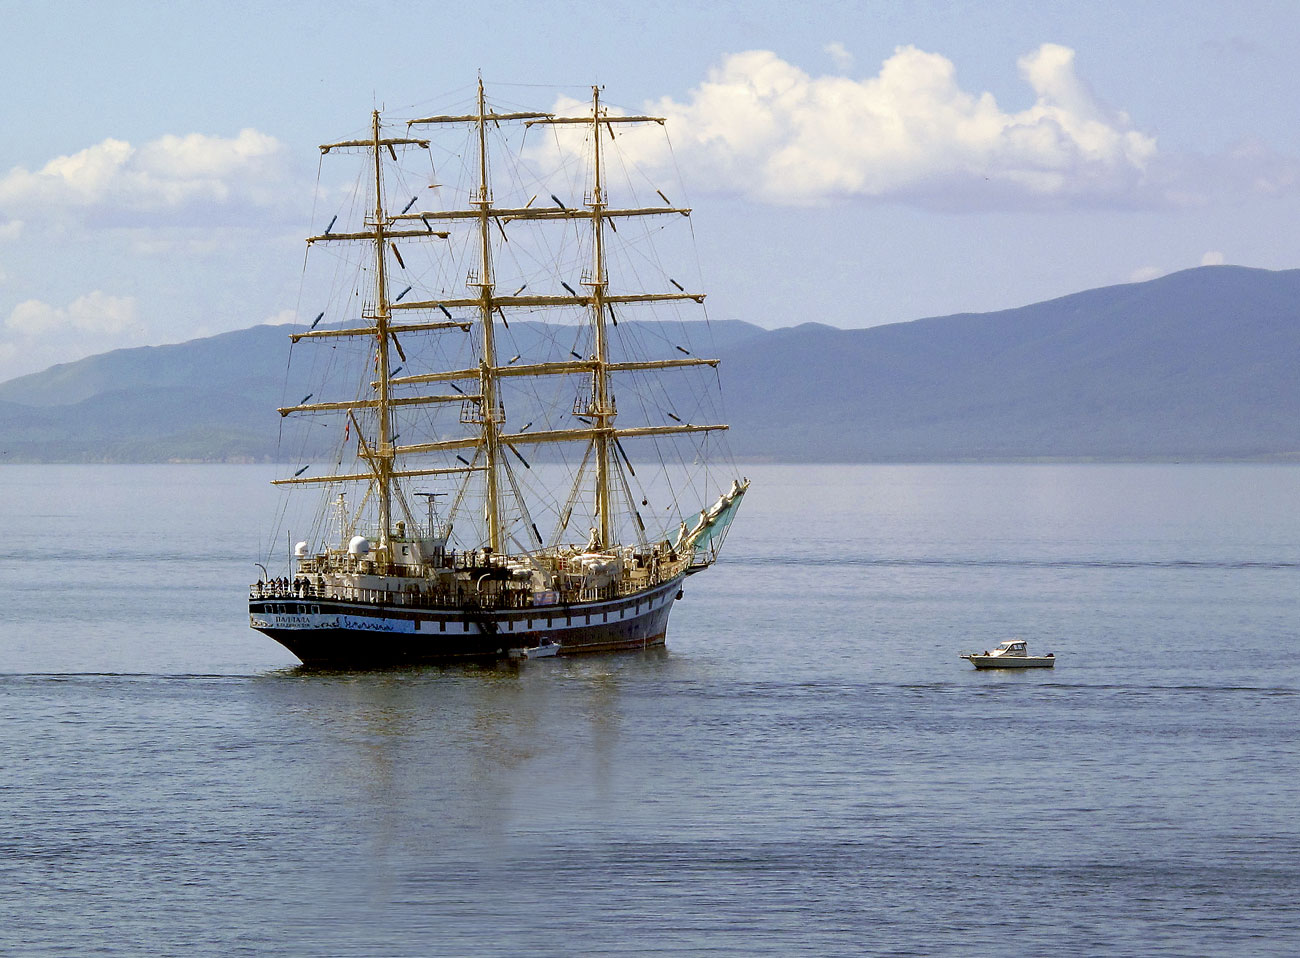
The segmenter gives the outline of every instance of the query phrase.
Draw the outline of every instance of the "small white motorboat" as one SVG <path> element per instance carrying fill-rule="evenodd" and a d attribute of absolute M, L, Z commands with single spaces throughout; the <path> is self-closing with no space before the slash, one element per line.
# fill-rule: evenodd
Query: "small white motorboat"
<path fill-rule="evenodd" d="M 1019 639 L 1001 642 L 994 650 L 981 653 L 973 652 L 961 652 L 960 657 L 969 661 L 976 669 L 1009 668 L 1054 668 L 1055 658 L 1053 652 L 1043 656 L 1030 656 L 1027 651 L 1027 641 Z"/>
<path fill-rule="evenodd" d="M 516 660 L 527 660 L 546 657 L 553 657 L 557 655 L 561 648 L 560 644 L 549 639 L 544 639 L 538 646 L 515 648 L 509 650 L 509 658 Z"/>

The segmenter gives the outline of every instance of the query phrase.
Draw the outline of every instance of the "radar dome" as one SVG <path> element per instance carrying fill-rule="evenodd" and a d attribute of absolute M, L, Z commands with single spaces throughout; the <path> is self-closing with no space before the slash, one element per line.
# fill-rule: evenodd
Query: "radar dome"
<path fill-rule="evenodd" d="M 294 552 L 295 557 L 300 558 L 305 558 L 308 554 L 308 543 L 305 541 L 300 541 L 295 545 Z"/>
<path fill-rule="evenodd" d="M 363 556 L 368 554 L 371 549 L 371 545 L 369 541 L 366 537 L 358 535 L 353 537 L 348 544 L 348 553 L 354 556 Z"/>

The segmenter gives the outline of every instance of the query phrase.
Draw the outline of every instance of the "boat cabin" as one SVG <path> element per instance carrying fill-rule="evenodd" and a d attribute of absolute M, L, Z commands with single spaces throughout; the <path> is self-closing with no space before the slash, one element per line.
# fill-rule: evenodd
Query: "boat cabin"
<path fill-rule="evenodd" d="M 1008 640 L 999 644 L 991 654 L 995 656 L 1005 656 L 1009 655 L 1022 656 L 1027 656 L 1027 642 L 1024 640 Z"/>

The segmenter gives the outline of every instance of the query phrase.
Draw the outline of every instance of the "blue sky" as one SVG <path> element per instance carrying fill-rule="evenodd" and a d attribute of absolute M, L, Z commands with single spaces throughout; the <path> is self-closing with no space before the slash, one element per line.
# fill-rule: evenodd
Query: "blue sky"
<path fill-rule="evenodd" d="M 490 94 L 507 103 L 545 108 L 603 83 L 607 102 L 632 113 L 652 109 L 668 116 L 675 171 L 690 206 L 711 316 L 779 327 L 809 320 L 851 327 L 1020 305 L 1084 289 L 1220 262 L 1276 269 L 1300 267 L 1300 70 L 1300 3 L 718 2 L 553 0 L 549 2 L 84 3 L 0 1 L 9 41 L 0 68 L 7 94 L 0 108 L 0 380 L 119 346 L 172 342 L 284 318 L 295 308 L 319 158 L 315 145 L 360 131 L 375 104 L 397 118 L 465 94 L 480 69 Z"/>

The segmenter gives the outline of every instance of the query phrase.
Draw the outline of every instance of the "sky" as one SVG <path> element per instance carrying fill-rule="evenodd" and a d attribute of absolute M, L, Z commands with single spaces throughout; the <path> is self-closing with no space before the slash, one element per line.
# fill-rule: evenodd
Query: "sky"
<path fill-rule="evenodd" d="M 1277 270 L 1300 267 L 1300 2 L 1106 2 L 747 0 L 480 0 L 474 3 L 364 0 L 260 3 L 0 1 L 7 37 L 0 105 L 0 381 L 113 348 L 175 342 L 294 317 L 321 166 L 318 144 L 359 134 L 374 108 L 405 118 L 471 89 L 480 72 L 490 95 L 511 106 L 544 109 L 585 97 L 594 82 L 615 111 L 665 115 L 671 151 L 648 141 L 637 162 L 675 178 L 688 205 L 711 319 L 740 319 L 771 328 L 813 321 L 851 328 L 1019 306 L 1089 289 L 1222 262 Z"/>

